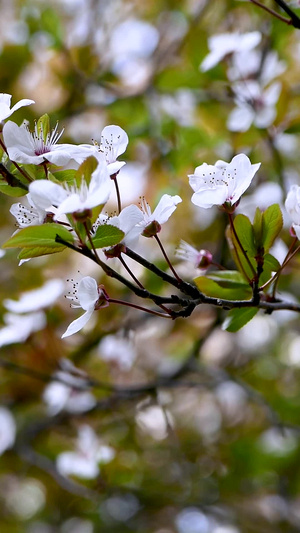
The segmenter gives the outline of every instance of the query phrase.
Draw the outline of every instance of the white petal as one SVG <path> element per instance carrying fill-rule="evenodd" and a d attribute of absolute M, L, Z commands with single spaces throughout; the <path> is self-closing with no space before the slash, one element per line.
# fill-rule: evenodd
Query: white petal
<path fill-rule="evenodd" d="M 84 479 L 92 479 L 96 477 L 99 473 L 99 469 L 95 460 L 92 460 L 81 455 L 81 454 L 73 452 L 64 452 L 58 456 L 56 463 L 57 469 L 62 475 L 74 475 Z"/>
<path fill-rule="evenodd" d="M 3 303 L 7 310 L 14 313 L 26 313 L 38 310 L 51 305 L 56 302 L 57 298 L 63 293 L 64 283 L 59 279 L 54 279 L 45 283 L 41 288 L 23 293 L 20 297 L 18 301 L 16 301 L 9 299 L 5 299 Z"/>
<path fill-rule="evenodd" d="M 178 203 L 182 203 L 182 199 L 177 195 L 173 196 L 167 195 L 169 194 L 164 194 L 160 200 L 158 204 L 153 213 L 151 218 L 161 224 L 165 223 L 170 217 L 175 210 Z"/>
<path fill-rule="evenodd" d="M 214 188 L 205 189 L 201 189 L 194 193 L 191 199 L 193 204 L 206 209 L 211 207 L 214 205 L 222 205 L 226 201 L 227 197 L 228 190 L 225 184 Z"/>
<path fill-rule="evenodd" d="M 227 123 L 227 127 L 229 131 L 239 131 L 243 132 L 249 129 L 254 119 L 255 115 L 254 110 L 249 107 L 237 107 L 232 110 L 228 118 Z"/>
<path fill-rule="evenodd" d="M 0 407 L 0 455 L 7 449 L 12 447 L 14 443 L 16 434 L 16 424 L 14 419 L 12 415 L 9 410 L 4 407 Z"/>
<path fill-rule="evenodd" d="M 39 207 L 44 209 L 48 209 L 51 205 L 58 206 L 66 199 L 68 195 L 66 190 L 61 186 L 49 180 L 36 180 L 29 185 L 29 191 L 31 195 L 33 202 Z"/>
<path fill-rule="evenodd" d="M 101 136 L 101 146 L 103 142 L 105 154 L 106 152 L 105 148 L 108 144 L 113 146 L 114 160 L 108 160 L 109 163 L 114 161 L 120 155 L 124 153 L 127 147 L 128 143 L 128 136 L 126 132 L 120 127 L 115 125 L 110 125 L 105 127 L 102 131 Z"/>
<path fill-rule="evenodd" d="M 26 127 L 22 126 L 17 126 L 13 121 L 8 121 L 3 128 L 3 134 L 4 142 L 6 146 L 10 159 L 17 162 L 27 164 L 38 164 L 44 161 L 44 155 L 37 156 L 34 151 L 34 147 L 32 138 L 31 134 Z"/>
<path fill-rule="evenodd" d="M 257 113 L 255 117 L 254 123 L 257 128 L 266 128 L 271 125 L 274 121 L 276 116 L 276 111 L 275 107 L 271 106 L 267 106 L 269 107 L 265 107 L 258 112 Z"/>
<path fill-rule="evenodd" d="M 14 105 L 11 109 L 10 111 L 10 115 L 20 108 L 24 106 L 27 106 L 35 103 L 35 101 L 28 99 L 22 99 Z"/>
<path fill-rule="evenodd" d="M 137 224 L 143 220 L 143 214 L 141 210 L 135 205 L 131 205 L 126 207 L 121 211 L 121 212 L 119 216 L 117 217 L 119 221 L 119 226 L 118 226 L 125 234 L 125 235 Z"/>
<path fill-rule="evenodd" d="M 78 285 L 78 293 L 77 293 L 80 305 L 84 310 L 88 310 L 92 305 L 93 307 L 99 298 L 98 285 L 95 279 L 89 276 L 85 276 L 87 277 L 82 278 Z"/>
<path fill-rule="evenodd" d="M 76 333 L 84 327 L 92 315 L 94 308 L 90 308 L 92 309 L 87 310 L 84 314 L 77 319 L 72 322 L 67 329 L 61 338 L 65 338 Z"/>

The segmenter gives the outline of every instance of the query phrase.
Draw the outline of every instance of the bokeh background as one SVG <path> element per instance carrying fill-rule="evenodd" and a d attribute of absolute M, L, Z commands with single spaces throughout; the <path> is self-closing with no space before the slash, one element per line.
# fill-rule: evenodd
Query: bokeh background
<path fill-rule="evenodd" d="M 113 305 L 95 314 L 84 331 L 64 341 L 59 337 L 77 315 L 63 298 L 67 279 L 81 274 L 95 276 L 114 297 L 130 299 L 126 290 L 104 276 L 94 265 L 68 251 L 19 265 L 16 250 L 7 250 L 1 259 L 0 400 L 0 451 L 0 530 L 6 533 L 102 533 L 207 533 L 296 532 L 300 530 L 300 371 L 300 339 L 299 316 L 290 312 L 259 314 L 237 334 L 221 328 L 226 313 L 201 305 L 188 320 L 167 321 Z M 162 231 L 161 238 L 179 273 L 189 281 L 198 274 L 196 268 L 175 258 L 175 250 L 182 238 L 197 248 L 209 248 L 218 262 L 233 269 L 224 235 L 226 216 L 215 208 L 208 210 L 193 207 L 187 175 L 199 164 L 231 159 L 237 152 L 247 153 L 253 163 L 262 162 L 261 170 L 238 208 L 251 217 L 258 204 L 262 209 L 275 202 L 282 204 L 291 183 L 299 183 L 300 80 L 299 73 L 300 32 L 248 2 L 229 0 L 150 0 L 143 2 L 124 0 L 73 0 L 33 1 L 0 0 L 0 92 L 13 94 L 13 103 L 24 97 L 35 100 L 35 105 L 18 110 L 12 117 L 19 124 L 25 119 L 31 123 L 41 115 L 49 112 L 53 128 L 58 120 L 64 142 L 85 143 L 100 140 L 102 128 L 115 123 L 127 131 L 130 140 L 119 179 L 123 204 L 137 203 L 142 194 L 154 206 L 163 193 L 178 194 L 184 199 Z M 282 84 L 274 123 L 268 128 L 251 127 L 247 132 L 230 132 L 226 126 L 229 113 L 234 107 L 233 91 L 227 73 L 228 63 L 224 61 L 205 73 L 198 68 L 208 52 L 208 38 L 216 33 L 261 31 L 261 51 L 275 51 L 282 67 L 276 79 Z M 26 325 L 15 316 L 7 319 L 7 299 L 17 300 L 22 292 L 36 289 L 53 279 L 57 280 L 57 296 L 32 297 L 32 310 L 40 314 Z M 296 302 L 300 293 L 299 262 L 296 257 L 282 278 L 279 293 Z M 99 473 L 89 479 L 84 465 L 79 472 L 78 456 L 69 456 L 65 474 L 59 460 L 65 452 L 75 451 L 82 457 L 101 453 Z M 1 244 L 16 230 L 9 208 L 17 199 L 0 195 Z M 167 294 L 171 289 L 133 263 L 134 272 L 150 290 Z M 139 252 L 165 270 L 166 266 L 154 242 L 144 239 Z M 285 214 L 285 228 L 277 245 L 277 257 L 282 259 L 291 239 Z M 16 423 L 17 439 L 7 444 Z M 117 203 L 112 199 L 107 211 L 114 212 Z M 288 2 L 296 11 L 298 2 Z M 24 338 L 16 340 L 21 330 Z"/>

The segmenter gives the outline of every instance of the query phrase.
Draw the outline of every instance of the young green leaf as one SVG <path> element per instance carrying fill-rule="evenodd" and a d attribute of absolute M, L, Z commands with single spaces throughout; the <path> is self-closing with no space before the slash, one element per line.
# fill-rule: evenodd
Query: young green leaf
<path fill-rule="evenodd" d="M 278 204 L 274 204 L 269 206 L 263 214 L 262 221 L 262 245 L 266 253 L 269 250 L 282 228 L 283 224 L 283 219 L 282 215 L 281 210 Z"/>
<path fill-rule="evenodd" d="M 216 282 L 209 278 L 205 276 L 200 276 L 194 279 L 197 286 L 201 292 L 208 296 L 230 300 L 242 300 L 251 298 L 251 290 L 248 284 L 244 284 L 239 287 L 225 288 L 221 286 Z"/>
<path fill-rule="evenodd" d="M 73 238 L 70 232 L 59 224 L 51 223 L 47 223 L 39 226 L 30 226 L 19 231 L 4 243 L 2 247 L 5 248 L 12 248 L 16 247 L 23 248 L 32 248 L 41 247 L 55 249 L 60 249 L 64 247 L 62 244 L 55 242 L 56 235 L 58 235 L 64 240 L 70 243 L 73 243 Z"/>
<path fill-rule="evenodd" d="M 249 322 L 257 313 L 259 309 L 255 308 L 237 308 L 230 310 L 221 328 L 230 332 L 236 332 Z"/>
<path fill-rule="evenodd" d="M 91 178 L 91 177 L 93 173 L 97 167 L 98 163 L 97 159 L 93 156 L 90 156 L 86 159 L 85 159 L 76 172 L 74 178 L 77 185 L 78 186 L 80 186 L 83 180 L 89 185 Z"/>
<path fill-rule="evenodd" d="M 220 271 L 211 271 L 205 276 L 212 280 L 217 282 L 221 287 L 228 288 L 241 288 L 248 287 L 248 283 L 245 280 L 243 276 L 239 271 L 222 270 Z"/>
<path fill-rule="evenodd" d="M 125 235 L 123 231 L 116 227 L 112 225 L 107 224 L 103 224 L 98 227 L 94 237 L 93 238 L 93 243 L 96 248 L 100 248 L 109 247 L 113 246 L 117 244 L 123 239 Z"/>

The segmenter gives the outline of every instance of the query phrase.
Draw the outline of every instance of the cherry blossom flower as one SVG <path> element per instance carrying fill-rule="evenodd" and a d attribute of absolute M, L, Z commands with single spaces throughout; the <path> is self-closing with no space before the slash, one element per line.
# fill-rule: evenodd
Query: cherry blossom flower
<path fill-rule="evenodd" d="M 35 204 L 29 193 L 26 196 L 29 207 L 20 203 L 16 203 L 12 205 L 10 209 L 10 213 L 16 218 L 17 224 L 19 228 L 23 228 L 34 225 L 39 225 L 43 224 L 47 215 L 46 211 Z"/>
<path fill-rule="evenodd" d="M 237 33 L 226 33 L 212 36 L 208 40 L 208 45 L 210 52 L 205 58 L 199 67 L 202 72 L 209 70 L 219 63 L 223 59 L 228 55 L 234 53 L 239 53 L 244 51 L 253 49 L 261 40 L 261 32 L 256 31 L 243 34 Z"/>
<path fill-rule="evenodd" d="M 200 268 L 198 269 L 206 270 L 211 263 L 213 257 L 211 253 L 207 250 L 202 249 L 198 250 L 183 240 L 181 239 L 180 244 L 175 253 L 176 256 L 185 261 L 191 262 L 195 268 Z"/>
<path fill-rule="evenodd" d="M 63 132 L 57 132 L 58 125 L 51 133 L 48 133 L 45 138 L 42 128 L 40 131 L 36 123 L 34 132 L 30 132 L 28 126 L 24 124 L 20 126 L 9 120 L 3 127 L 3 137 L 8 153 L 10 159 L 18 163 L 38 165 L 45 162 L 49 162 L 58 166 L 67 166 L 72 160 L 77 162 L 76 168 L 89 155 L 78 146 L 70 144 L 57 144 Z"/>
<path fill-rule="evenodd" d="M 98 158 L 104 156 L 109 174 L 112 175 L 116 174 L 126 163 L 122 161 L 117 161 L 118 156 L 125 152 L 128 144 L 128 137 L 126 132 L 120 127 L 116 125 L 109 125 L 104 128 L 101 133 L 101 139 L 100 144 L 95 141 L 93 145 L 85 144 L 79 145 L 78 149 L 83 150 L 82 155 L 86 157 L 89 155 L 93 155 Z"/>
<path fill-rule="evenodd" d="M 293 185 L 290 190 L 287 196 L 285 203 L 285 207 L 292 220 L 292 226 L 298 239 L 300 239 L 300 187 L 296 185 Z"/>
<path fill-rule="evenodd" d="M 8 449 L 12 447 L 15 441 L 16 431 L 16 424 L 13 416 L 9 410 L 4 407 L 0 407 L 0 456 Z"/>
<path fill-rule="evenodd" d="M 92 316 L 93 312 L 101 307 L 105 307 L 108 306 L 107 296 L 104 290 L 99 287 L 95 279 L 89 276 L 87 276 L 82 278 L 78 283 L 71 279 L 72 285 L 72 290 L 66 296 L 66 298 L 72 300 L 71 308 L 81 308 L 86 312 L 81 316 L 72 322 L 62 336 L 64 338 L 74 334 L 83 328 Z"/>
<path fill-rule="evenodd" d="M 24 106 L 26 106 L 36 103 L 32 100 L 28 99 L 22 99 L 18 102 L 12 107 L 11 106 L 11 101 L 12 95 L 5 93 L 0 93 L 0 122 L 2 122 L 13 114 L 15 111 Z"/>
<path fill-rule="evenodd" d="M 11 313 L 6 313 L 3 317 L 5 325 L 4 327 L 0 329 L 0 347 L 11 344 L 25 342 L 30 335 L 35 332 L 42 329 L 46 326 L 46 318 L 44 312 L 35 312 L 24 315 L 19 315 Z"/>
<path fill-rule="evenodd" d="M 5 299 L 3 303 L 7 310 L 13 313 L 27 313 L 37 311 L 43 308 L 53 305 L 57 300 L 63 291 L 64 285 L 63 281 L 59 279 L 53 279 L 48 281 L 40 288 L 25 292 L 21 294 L 19 300 Z"/>
<path fill-rule="evenodd" d="M 195 169 L 195 173 L 189 176 L 189 181 L 190 185 L 194 191 L 191 202 L 200 207 L 209 208 L 215 205 L 221 206 L 226 203 L 233 205 L 237 203 L 241 196 L 250 185 L 253 178 L 260 166 L 260 163 L 252 165 L 248 157 L 244 154 L 239 154 L 233 158 L 230 163 L 219 160 L 213 165 L 208 165 L 204 163 Z"/>
<path fill-rule="evenodd" d="M 70 360 L 62 358 L 59 362 L 60 369 L 53 374 L 53 381 L 46 386 L 43 395 L 43 399 L 47 405 L 49 415 L 53 416 L 63 410 L 72 413 L 81 413 L 91 410 L 96 404 L 96 400 L 93 394 L 88 390 L 89 386 L 89 377 L 84 371 L 76 367 Z"/>
<path fill-rule="evenodd" d="M 161 230 L 161 225 L 167 221 L 175 210 L 178 204 L 182 202 L 182 199 L 177 195 L 172 196 L 168 194 L 164 194 L 161 198 L 152 214 L 149 204 L 145 201 L 145 197 L 141 199 L 141 207 L 143 215 L 143 219 L 140 224 L 143 228 L 143 235 L 149 237 L 155 235 Z"/>
<path fill-rule="evenodd" d="M 91 209 L 99 205 L 104 205 L 108 200 L 111 190 L 111 181 L 109 178 L 106 164 L 102 160 L 98 165 L 92 175 L 89 185 L 83 180 L 80 186 L 66 184 L 62 185 L 57 184 L 49 180 L 36 180 L 29 185 L 29 190 L 33 201 L 40 208 L 47 209 L 52 205 L 58 208 L 53 218 L 57 220 L 59 216 L 63 214 L 80 212 Z"/>
<path fill-rule="evenodd" d="M 128 338 L 115 335 L 106 335 L 101 341 L 98 347 L 98 351 L 99 357 L 105 361 L 117 364 L 122 371 L 129 371 L 137 355 L 135 347 L 132 341 Z"/>
<path fill-rule="evenodd" d="M 97 477 L 100 471 L 98 464 L 100 463 L 105 464 L 113 460 L 115 456 L 115 452 L 112 448 L 101 443 L 94 431 L 89 425 L 84 425 L 79 428 L 79 431 L 76 448 L 76 452 L 64 452 L 59 455 L 56 462 L 57 469 L 63 476 L 73 475 L 85 479 L 92 479 Z"/>
<path fill-rule="evenodd" d="M 143 229 L 139 224 L 143 219 L 143 215 L 141 211 L 136 205 L 131 205 L 124 208 L 119 215 L 109 218 L 108 223 L 117 227 L 122 230 L 126 234 L 121 243 L 129 247 L 134 247 L 136 244 L 141 233 Z"/>
<path fill-rule="evenodd" d="M 72 413 L 83 413 L 93 408 L 96 404 L 96 400 L 92 393 L 86 390 L 80 390 L 72 387 L 66 384 L 55 381 L 45 387 L 43 395 L 43 399 L 47 405 L 48 413 L 52 416 L 54 416 L 62 410 Z"/>
<path fill-rule="evenodd" d="M 285 62 L 279 60 L 277 52 L 273 50 L 269 51 L 267 54 L 263 54 L 261 50 L 246 50 L 246 51 L 234 54 L 232 58 L 232 64 L 227 73 L 229 80 L 234 81 L 250 78 L 259 80 L 260 84 L 264 87 L 268 84 L 275 78 L 281 75 L 286 70 L 286 66 Z"/>
<path fill-rule="evenodd" d="M 248 130 L 253 122 L 257 128 L 266 128 L 272 124 L 276 116 L 276 110 L 275 106 L 278 100 L 281 90 L 281 82 L 275 82 L 265 89 L 257 82 L 253 80 L 249 80 L 246 82 L 239 82 L 233 85 L 233 89 L 235 93 L 235 102 L 237 106 L 231 112 L 228 118 L 227 126 L 230 131 L 239 131 L 243 132 Z"/>

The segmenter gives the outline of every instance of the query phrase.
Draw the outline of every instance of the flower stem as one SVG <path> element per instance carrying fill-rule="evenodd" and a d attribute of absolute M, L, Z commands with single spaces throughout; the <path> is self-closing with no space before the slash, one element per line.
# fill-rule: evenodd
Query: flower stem
<path fill-rule="evenodd" d="M 162 313 L 149 309 L 143 307 L 132 303 L 121 300 L 109 298 L 108 301 L 110 303 L 114 303 L 130 307 L 149 313 L 153 315 L 158 316 L 164 318 L 173 318 L 169 315 L 171 314 L 166 314 Z"/>
<path fill-rule="evenodd" d="M 144 289 L 144 287 L 141 283 L 136 277 L 127 264 L 122 256 L 121 255 L 118 257 L 123 266 L 135 282 L 140 288 Z"/>
<path fill-rule="evenodd" d="M 239 247 L 247 262 L 252 272 L 253 276 L 256 276 L 256 272 L 247 254 L 247 253 L 243 247 L 241 242 L 237 234 L 236 230 L 234 226 L 233 218 L 231 213 L 228 213 L 229 220 L 231 229 Z M 246 277 L 251 281 L 248 276 Z"/>
<path fill-rule="evenodd" d="M 291 23 L 293 22 L 289 19 L 281 15 L 274 10 L 262 4 L 257 0 L 250 0 L 252 3 L 263 9 L 273 16 L 280 20 L 280 21 L 284 22 L 289 25 L 293 24 Z"/>
<path fill-rule="evenodd" d="M 166 261 L 170 269 L 174 275 L 176 279 L 180 282 L 182 282 L 181 278 L 179 277 L 171 263 L 161 242 L 157 234 L 153 236 L 156 240 Z"/>
<path fill-rule="evenodd" d="M 119 215 L 122 209 L 121 202 L 120 192 L 117 179 L 117 174 L 113 174 L 115 175 L 111 176 L 111 179 L 113 179 L 115 186 L 117 199 L 118 209 L 118 213 Z"/>
<path fill-rule="evenodd" d="M 300 247 L 299 245 L 292 253 L 292 250 L 294 246 L 297 241 L 297 237 L 295 237 L 292 242 L 286 255 L 282 263 L 282 264 L 278 270 L 270 280 L 269 280 L 263 285 L 258 290 L 262 290 L 266 288 L 273 282 L 275 282 L 274 285 L 272 294 L 275 298 L 275 294 L 280 275 L 285 267 L 295 254 L 299 251 Z"/>
<path fill-rule="evenodd" d="M 91 247 L 93 251 L 98 264 L 100 264 L 100 259 L 96 250 L 93 242 L 89 231 L 86 222 L 83 223 L 83 224 L 85 228 L 88 239 L 90 243 Z"/>

